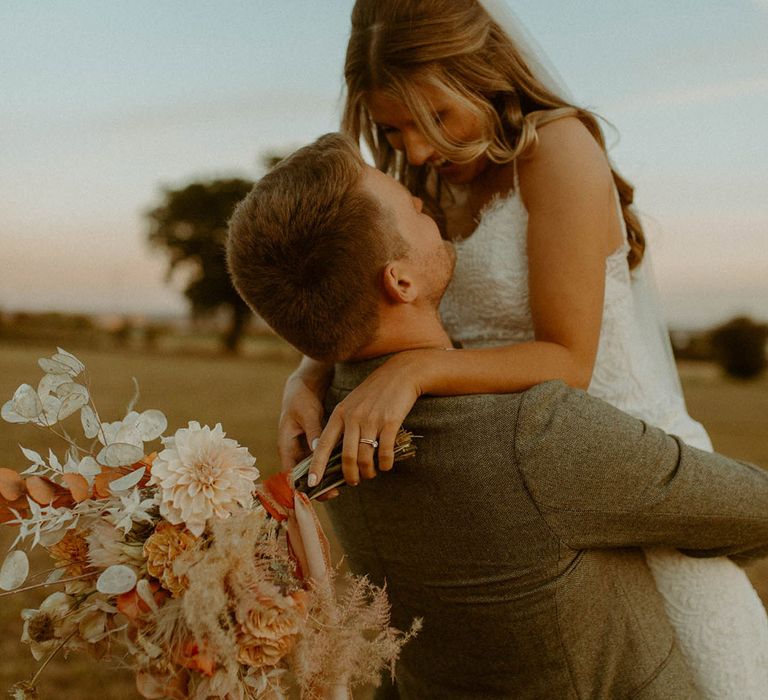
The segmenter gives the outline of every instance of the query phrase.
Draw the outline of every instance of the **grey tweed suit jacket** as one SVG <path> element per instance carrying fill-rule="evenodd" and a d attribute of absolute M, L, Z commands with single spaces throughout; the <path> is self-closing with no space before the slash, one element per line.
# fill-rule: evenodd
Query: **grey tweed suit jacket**
<path fill-rule="evenodd" d="M 727 555 L 741 562 L 768 553 L 768 474 L 757 467 L 698 450 L 594 398 L 553 381 L 519 394 L 420 398 L 404 424 L 419 436 L 417 456 L 355 488 L 348 488 L 326 505 L 352 569 L 388 586 L 394 624 L 404 630 L 416 616 L 424 619 L 423 631 L 405 646 L 397 668 L 396 687 L 385 683 L 376 698 L 455 700 L 497 698 L 557 700 L 629 698 L 667 700 L 699 697 L 681 654 L 640 548 L 661 545 L 678 548 L 693 556 Z M 382 361 L 338 365 L 325 407 L 329 410 Z"/>

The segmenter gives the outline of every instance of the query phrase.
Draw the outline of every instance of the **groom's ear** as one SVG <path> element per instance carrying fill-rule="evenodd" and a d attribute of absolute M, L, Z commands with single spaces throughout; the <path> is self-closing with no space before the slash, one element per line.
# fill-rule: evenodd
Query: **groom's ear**
<path fill-rule="evenodd" d="M 395 304 L 402 303 L 412 303 L 415 299 L 417 295 L 417 290 L 407 265 L 401 260 L 396 260 L 388 263 L 385 267 L 382 274 L 382 284 L 385 295 L 388 301 Z"/>

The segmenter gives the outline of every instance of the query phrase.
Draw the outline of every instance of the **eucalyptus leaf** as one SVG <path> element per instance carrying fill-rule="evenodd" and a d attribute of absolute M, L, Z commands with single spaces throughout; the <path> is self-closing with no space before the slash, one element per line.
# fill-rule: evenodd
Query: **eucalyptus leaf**
<path fill-rule="evenodd" d="M 46 583 L 50 584 L 56 582 L 64 576 L 65 572 L 65 568 L 57 568 L 50 573 L 46 579 Z"/>
<path fill-rule="evenodd" d="M 59 388 L 62 384 L 71 383 L 72 378 L 68 374 L 62 373 L 46 373 L 41 379 L 38 385 L 38 392 L 39 396 L 47 396 Z"/>
<path fill-rule="evenodd" d="M 65 474 L 72 473 L 77 473 L 79 464 L 78 461 L 77 456 L 73 456 L 68 450 L 65 462 L 63 463 L 61 471 Z"/>
<path fill-rule="evenodd" d="M 86 387 L 76 382 L 69 381 L 59 385 L 56 389 L 57 396 L 62 399 L 72 394 L 82 394 L 87 398 L 89 397 L 89 393 Z"/>
<path fill-rule="evenodd" d="M 113 442 L 125 443 L 134 445 L 143 449 L 143 442 L 138 428 L 134 421 L 134 423 L 124 424 L 120 427 L 115 435 Z"/>
<path fill-rule="evenodd" d="M 145 467 L 141 467 L 120 478 L 110 482 L 109 486 L 110 490 L 114 493 L 132 488 L 138 484 L 144 476 L 146 469 Z"/>
<path fill-rule="evenodd" d="M 102 469 L 98 462 L 90 455 L 84 457 L 79 463 L 76 471 L 90 481 L 91 478 L 101 473 Z"/>
<path fill-rule="evenodd" d="M 104 447 L 97 456 L 96 460 L 101 464 L 111 467 L 126 466 L 134 463 L 140 460 L 144 456 L 143 449 L 128 443 L 118 443 L 117 442 Z"/>
<path fill-rule="evenodd" d="M 7 591 L 15 590 L 21 586 L 26 580 L 29 573 L 29 561 L 25 552 L 21 550 L 14 550 L 8 554 L 0 568 L 0 589 Z"/>
<path fill-rule="evenodd" d="M 150 409 L 142 413 L 137 420 L 137 428 L 142 441 L 147 442 L 155 439 L 161 436 L 166 429 L 168 424 L 167 419 L 163 412 L 155 409 Z"/>
<path fill-rule="evenodd" d="M 104 446 L 117 441 L 116 436 L 119 429 L 122 425 L 122 421 L 116 421 L 114 422 L 102 422 L 100 428 L 100 432 L 98 436 L 99 440 Z"/>
<path fill-rule="evenodd" d="M 101 467 L 97 461 L 92 456 L 88 455 L 81 460 L 77 468 L 78 473 L 85 475 L 90 474 L 95 475 L 101 473 Z"/>
<path fill-rule="evenodd" d="M 88 403 L 88 395 L 77 392 L 73 392 L 63 398 L 58 413 L 58 419 L 63 420 L 76 412 L 82 408 Z"/>
<path fill-rule="evenodd" d="M 97 590 L 106 595 L 119 595 L 128 592 L 136 586 L 137 580 L 137 576 L 133 569 L 125 565 L 119 564 L 108 567 L 99 577 L 96 584 Z"/>
<path fill-rule="evenodd" d="M 85 436 L 90 439 L 94 438 L 98 435 L 100 427 L 99 419 L 96 413 L 92 407 L 87 405 L 82 408 L 80 416 Z"/>
<path fill-rule="evenodd" d="M 29 420 L 15 412 L 13 405 L 13 398 L 4 404 L 0 412 L 0 417 L 7 422 L 20 424 L 29 422 Z"/>
<path fill-rule="evenodd" d="M 42 413 L 36 418 L 34 422 L 39 425 L 46 426 L 54 426 L 58 421 L 58 416 L 61 405 L 61 400 L 57 397 L 53 395 L 48 395 L 43 397 L 42 404 Z"/>
<path fill-rule="evenodd" d="M 66 374 L 72 377 L 72 370 L 68 365 L 49 358 L 39 358 L 38 364 L 44 372 L 52 374 Z"/>
<path fill-rule="evenodd" d="M 34 419 L 43 411 L 43 405 L 35 389 L 28 384 L 23 384 L 15 391 L 12 401 L 12 410 L 19 415 L 29 419 Z"/>
<path fill-rule="evenodd" d="M 76 375 L 81 373 L 85 369 L 85 365 L 80 360 L 70 353 L 59 347 L 57 347 L 57 354 L 53 355 L 52 359 L 68 366 Z"/>
<path fill-rule="evenodd" d="M 52 530 L 41 532 L 40 537 L 40 544 L 45 547 L 50 547 L 61 541 L 67 533 L 67 527 L 62 527 L 56 530 Z"/>

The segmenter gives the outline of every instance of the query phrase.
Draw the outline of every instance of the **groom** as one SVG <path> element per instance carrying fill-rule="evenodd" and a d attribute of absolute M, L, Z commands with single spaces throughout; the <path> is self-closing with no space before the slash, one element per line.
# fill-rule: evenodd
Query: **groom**
<path fill-rule="evenodd" d="M 756 467 L 697 450 L 562 382 L 548 382 L 522 393 L 419 399 L 405 425 L 420 436 L 416 458 L 342 493 L 327 505 L 352 569 L 388 586 L 394 625 L 405 629 L 415 616 L 424 619 L 422 632 L 405 646 L 397 668 L 396 687 L 381 688 L 377 697 L 451 700 L 497 698 L 634 698 L 668 700 L 698 697 L 640 547 L 671 546 L 693 556 L 728 555 L 741 562 L 768 553 L 768 475 Z M 296 152 L 263 178 L 233 213 L 227 254 L 234 283 L 245 300 L 281 335 L 311 358 L 339 361 L 326 401 L 328 411 L 392 353 L 418 347 L 449 348 L 450 342 L 438 319 L 437 306 L 453 270 L 453 252 L 414 198 L 394 180 L 363 163 L 352 141 L 333 133 Z"/>

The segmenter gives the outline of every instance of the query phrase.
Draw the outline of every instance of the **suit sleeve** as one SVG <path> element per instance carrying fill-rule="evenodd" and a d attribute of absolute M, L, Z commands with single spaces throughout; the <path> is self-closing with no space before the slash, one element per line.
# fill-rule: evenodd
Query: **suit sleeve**
<path fill-rule="evenodd" d="M 635 546 L 672 546 L 692 556 L 729 556 L 738 562 L 768 555 L 768 472 L 756 466 L 693 448 L 678 439 L 580 391 L 573 390 L 558 382 L 549 382 L 526 393 L 518 418 L 515 439 L 515 459 L 528 491 L 551 529 L 565 544 L 575 549 Z"/>

